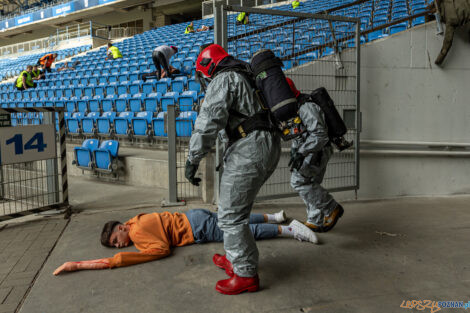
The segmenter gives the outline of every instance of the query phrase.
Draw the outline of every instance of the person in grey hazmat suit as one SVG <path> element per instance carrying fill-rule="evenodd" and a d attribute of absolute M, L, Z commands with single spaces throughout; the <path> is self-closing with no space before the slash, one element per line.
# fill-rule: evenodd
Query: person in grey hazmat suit
<path fill-rule="evenodd" d="M 303 133 L 298 137 L 293 140 L 291 150 L 291 159 L 289 163 L 292 172 L 291 177 L 291 185 L 293 189 L 297 191 L 307 207 L 307 220 L 304 224 L 316 232 L 326 232 L 332 229 L 343 214 L 344 211 L 341 205 L 337 203 L 328 191 L 321 186 L 328 162 L 334 151 L 329 139 L 327 126 L 324 115 L 320 107 L 315 103 L 309 100 L 307 95 L 302 94 L 297 89 L 294 83 L 290 78 L 285 78 L 299 102 L 304 102 L 299 108 L 299 116 L 302 122 L 301 125 Z"/>
<path fill-rule="evenodd" d="M 218 225 L 224 233 L 224 247 L 226 255 L 214 255 L 213 261 L 219 267 L 230 270 L 233 266 L 233 277 L 218 281 L 215 289 L 222 294 L 236 294 L 246 291 L 257 291 L 259 287 L 259 279 L 257 274 L 258 260 L 258 251 L 252 234 L 249 227 L 249 217 L 254 200 L 261 187 L 274 171 L 278 163 L 281 151 L 279 134 L 275 133 L 269 121 L 268 113 L 263 110 L 255 94 L 255 90 L 244 74 L 236 70 L 244 67 L 248 63 L 232 58 L 220 45 L 212 44 L 205 48 L 199 55 L 196 62 L 196 71 L 211 79 L 205 94 L 205 98 L 196 121 L 190 143 L 188 158 L 185 170 L 185 176 L 193 185 L 198 185 L 200 181 L 195 175 L 200 161 L 215 144 L 219 131 L 225 129 L 230 142 L 224 156 L 223 171 L 220 183 L 218 210 Z"/>

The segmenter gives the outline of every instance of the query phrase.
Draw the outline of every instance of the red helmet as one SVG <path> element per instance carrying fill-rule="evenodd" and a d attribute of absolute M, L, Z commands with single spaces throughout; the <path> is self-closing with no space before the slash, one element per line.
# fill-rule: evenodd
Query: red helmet
<path fill-rule="evenodd" d="M 196 61 L 196 71 L 203 73 L 207 77 L 211 77 L 215 69 L 220 62 L 225 58 L 229 56 L 229 55 L 220 45 L 216 44 L 212 44 L 204 49 L 199 55 Z"/>
<path fill-rule="evenodd" d="M 300 95 L 300 92 L 296 87 L 293 81 L 288 77 L 286 77 L 286 81 L 287 81 L 291 90 L 294 94 L 296 98 Z"/>

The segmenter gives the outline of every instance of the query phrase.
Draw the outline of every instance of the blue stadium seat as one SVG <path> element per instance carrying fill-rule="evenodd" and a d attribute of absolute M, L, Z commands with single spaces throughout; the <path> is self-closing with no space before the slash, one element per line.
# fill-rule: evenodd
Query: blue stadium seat
<path fill-rule="evenodd" d="M 66 118 L 67 133 L 77 135 L 81 133 L 81 120 L 84 116 L 84 112 L 74 112 L 71 118 Z"/>
<path fill-rule="evenodd" d="M 152 83 L 148 82 L 142 84 L 142 93 L 149 94 L 153 93 L 154 92 L 153 85 Z"/>
<path fill-rule="evenodd" d="M 105 90 L 106 90 L 106 97 L 110 96 L 111 95 L 117 95 L 116 91 L 116 87 L 114 86 L 107 86 Z"/>
<path fill-rule="evenodd" d="M 154 93 L 150 93 L 144 100 L 144 110 L 147 111 L 154 112 L 158 112 L 160 100 L 161 100 L 162 94 L 158 92 Z"/>
<path fill-rule="evenodd" d="M 96 131 L 95 124 L 96 119 L 99 117 L 99 112 L 90 112 L 86 117 L 82 118 L 82 130 L 83 134 L 90 135 L 94 135 Z"/>
<path fill-rule="evenodd" d="M 77 167 L 88 170 L 93 170 L 94 165 L 93 158 L 93 153 L 97 148 L 98 150 L 99 142 L 97 139 L 87 139 L 83 142 L 81 147 L 74 147 L 74 163 Z"/>
<path fill-rule="evenodd" d="M 168 84 L 165 82 L 160 81 L 156 83 L 156 91 L 161 93 L 164 94 L 168 91 Z"/>
<path fill-rule="evenodd" d="M 132 118 L 131 121 L 131 127 L 133 136 L 148 137 L 152 136 L 151 135 L 151 127 L 150 127 L 152 120 L 153 116 L 152 112 L 143 111 L 145 112 L 141 112 L 137 113 L 136 117 Z"/>
<path fill-rule="evenodd" d="M 101 108 L 100 101 L 102 100 L 98 99 L 92 99 L 88 101 L 88 105 L 90 112 L 101 112 Z"/>
<path fill-rule="evenodd" d="M 106 135 L 104 136 L 108 136 L 111 135 L 113 130 L 112 127 L 114 120 L 116 116 L 116 112 L 107 111 L 109 112 L 104 112 L 102 116 L 97 118 L 96 121 L 97 134 L 101 136 Z"/>
<path fill-rule="evenodd" d="M 125 94 L 129 93 L 128 92 L 128 89 L 126 84 L 122 84 L 117 86 L 117 95 L 119 96 Z"/>
<path fill-rule="evenodd" d="M 390 27 L 389 26 L 389 31 L 390 35 L 396 33 L 403 31 L 407 29 L 407 23 L 405 22 L 406 23 L 402 23 L 394 25 Z"/>
<path fill-rule="evenodd" d="M 193 90 L 187 90 L 189 91 L 184 91 L 178 98 L 178 103 L 180 111 L 191 111 L 194 104 L 197 103 L 197 92 Z"/>
<path fill-rule="evenodd" d="M 152 119 L 152 127 L 154 132 L 154 136 L 159 137 L 167 137 L 167 135 L 164 123 L 165 116 L 166 112 L 160 112 L 157 116 L 157 117 Z"/>
<path fill-rule="evenodd" d="M 65 102 L 66 111 L 69 112 L 75 112 L 76 110 L 76 102 L 72 100 L 70 100 Z"/>
<path fill-rule="evenodd" d="M 130 111 L 134 112 L 138 112 L 142 111 L 142 101 L 140 97 L 134 97 L 136 98 L 132 98 L 128 100 Z"/>
<path fill-rule="evenodd" d="M 177 103 L 177 99 L 179 95 L 179 93 L 175 92 L 167 92 L 161 99 L 161 106 L 163 111 L 167 111 L 167 107 L 168 105 Z"/>
<path fill-rule="evenodd" d="M 126 97 L 122 97 L 122 96 L 119 98 L 114 100 L 116 111 L 117 112 L 122 112 L 127 111 L 127 102 L 128 104 L 127 94 Z"/>
<path fill-rule="evenodd" d="M 197 117 L 197 112 L 192 111 L 189 111 L 185 112 L 181 112 L 179 116 L 176 119 L 176 135 L 180 137 L 189 137 L 191 136 L 195 121 Z"/>
<path fill-rule="evenodd" d="M 77 103 L 77 111 L 79 112 L 83 112 L 85 113 L 89 111 L 88 106 L 88 100 L 78 100 Z"/>
<path fill-rule="evenodd" d="M 129 85 L 129 94 L 133 96 L 134 95 L 140 93 L 140 85 L 136 83 L 133 83 Z"/>
<path fill-rule="evenodd" d="M 129 112 L 125 111 L 127 112 L 121 112 L 118 117 L 117 116 L 114 120 L 114 129 L 116 136 L 126 136 L 126 138 L 129 134 L 129 131 L 130 121 L 134 116 L 134 112 Z"/>
<path fill-rule="evenodd" d="M 104 99 L 102 100 L 101 101 L 101 109 L 103 112 L 110 111 L 114 111 L 114 99 Z"/>
<path fill-rule="evenodd" d="M 181 93 L 184 89 L 184 82 L 179 80 L 177 82 L 176 80 L 171 82 L 171 89 L 174 93 L 175 92 Z"/>
<path fill-rule="evenodd" d="M 188 82 L 188 90 L 193 90 L 198 92 L 198 94 L 201 90 L 201 87 L 199 83 L 194 80 L 196 79 L 189 79 Z"/>
<path fill-rule="evenodd" d="M 94 95 L 93 89 L 95 88 L 92 87 L 86 87 L 83 89 L 84 95 L 83 93 L 82 100 L 83 98 L 83 97 L 87 97 L 92 98 Z"/>
<path fill-rule="evenodd" d="M 99 148 L 93 151 L 96 168 L 94 169 L 101 171 L 108 172 L 112 172 L 117 167 L 112 165 L 115 163 L 118 156 L 119 142 L 115 140 L 107 140 L 102 142 Z"/>

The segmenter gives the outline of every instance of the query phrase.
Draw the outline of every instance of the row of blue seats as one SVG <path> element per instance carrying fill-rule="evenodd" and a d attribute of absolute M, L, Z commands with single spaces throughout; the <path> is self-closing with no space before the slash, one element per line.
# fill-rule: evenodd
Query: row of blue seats
<path fill-rule="evenodd" d="M 111 136 L 132 138 L 137 137 L 145 138 L 156 137 L 166 137 L 167 135 L 165 128 L 165 112 L 161 112 L 154 116 L 153 112 L 144 111 L 136 114 L 133 112 L 122 112 L 118 115 L 114 112 L 105 112 L 100 116 L 98 112 L 91 112 L 85 118 L 81 112 L 73 113 L 71 117 L 65 118 L 68 135 L 102 136 Z M 190 137 L 197 117 L 197 112 L 193 111 L 181 112 L 176 119 L 176 135 L 180 137 Z"/>
<path fill-rule="evenodd" d="M 8 101 L 8 103 L 2 103 L 0 107 L 4 108 L 29 107 L 65 107 L 67 112 L 81 112 L 85 113 L 90 112 L 99 112 L 112 111 L 119 112 L 128 111 L 139 112 L 144 110 L 154 112 L 167 111 L 167 105 L 177 105 L 180 111 L 188 111 L 192 110 L 194 106 L 198 104 L 202 101 L 204 94 L 199 94 L 195 91 L 185 91 L 180 94 L 176 92 L 168 92 L 164 94 L 157 92 L 148 94 L 138 93 L 131 96 L 128 94 L 124 94 L 118 97 L 115 95 L 100 99 L 98 95 L 92 98 L 85 96 L 80 99 L 71 99 L 67 100 L 51 98 L 43 101 Z"/>
<path fill-rule="evenodd" d="M 117 162 L 119 147 L 119 142 L 115 140 L 106 140 L 99 144 L 99 140 L 95 139 L 88 139 L 83 142 L 81 147 L 74 147 L 74 159 L 72 163 L 81 169 L 90 170 L 95 170 L 103 172 L 111 173 L 118 167 L 113 165 Z"/>
<path fill-rule="evenodd" d="M 95 96 L 102 98 L 112 95 L 120 96 L 126 94 L 134 95 L 139 93 L 148 94 L 155 92 L 159 92 L 163 94 L 169 91 L 181 93 L 185 91 L 195 91 L 199 93 L 201 89 L 200 84 L 193 79 L 188 80 L 187 77 L 182 76 L 172 79 L 161 79 L 160 81 L 150 80 L 145 83 L 139 80 L 133 82 L 123 81 L 100 82 L 99 78 L 84 78 L 71 81 L 49 81 L 49 86 L 43 85 L 32 90 L 20 91 L 0 92 L 0 100 L 6 101 L 9 100 L 13 101 L 30 100 L 37 100 L 70 99 L 74 97 L 78 99 L 84 96 L 91 98 Z M 120 78 L 113 77 L 115 80 Z M 61 85 L 66 83 L 70 85 Z"/>

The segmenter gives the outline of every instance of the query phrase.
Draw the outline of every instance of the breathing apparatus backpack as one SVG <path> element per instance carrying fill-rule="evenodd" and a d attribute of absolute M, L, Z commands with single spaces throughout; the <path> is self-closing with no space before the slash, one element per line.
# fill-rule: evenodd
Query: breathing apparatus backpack
<path fill-rule="evenodd" d="M 291 90 L 282 69 L 282 61 L 274 55 L 271 50 L 264 49 L 259 51 L 254 54 L 250 62 L 251 68 L 255 81 L 256 87 L 262 95 L 264 107 L 270 111 L 271 119 L 280 131 L 281 137 L 286 141 L 300 136 L 302 133 L 300 125 L 302 122 L 298 114 L 299 106 L 309 100 L 317 104 L 323 111 L 328 129 L 328 135 L 332 143 L 341 151 L 352 146 L 352 142 L 349 142 L 343 137 L 347 131 L 346 125 L 342 119 L 326 89 L 322 87 L 315 90 L 309 95 L 299 102 Z"/>

